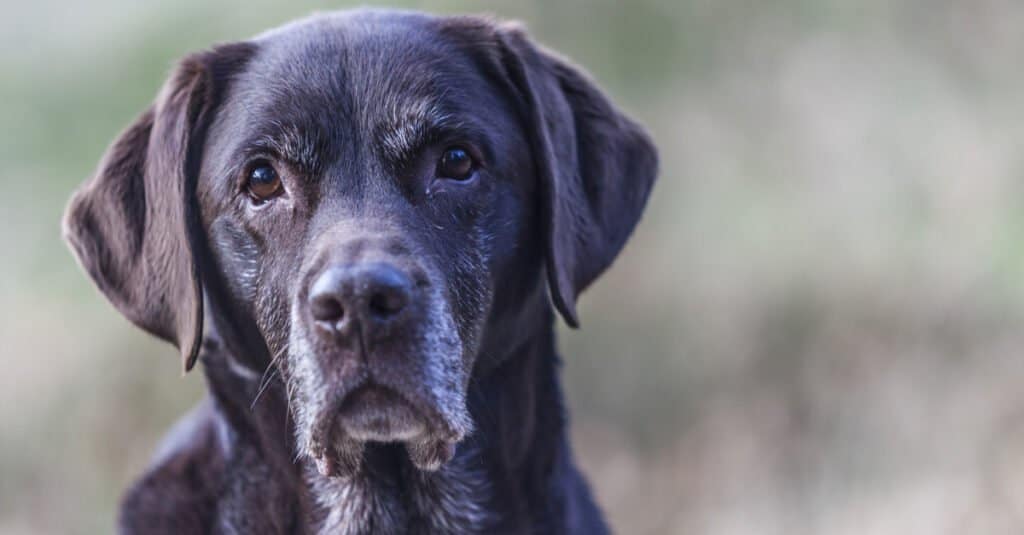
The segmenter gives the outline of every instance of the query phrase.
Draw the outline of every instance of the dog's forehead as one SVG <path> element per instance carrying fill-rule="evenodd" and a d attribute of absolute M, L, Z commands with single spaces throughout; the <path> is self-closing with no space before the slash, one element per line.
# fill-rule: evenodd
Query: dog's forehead
<path fill-rule="evenodd" d="M 483 85 L 469 82 L 480 75 L 455 47 L 440 37 L 435 18 L 413 13 L 362 10 L 351 13 L 320 15 L 277 29 L 256 38 L 260 51 L 246 78 L 258 102 L 293 108 L 299 113 L 314 111 L 320 117 L 326 115 L 349 122 L 358 121 L 363 130 L 377 125 L 369 124 L 396 115 L 420 114 L 472 98 L 473 89 Z"/>
<path fill-rule="evenodd" d="M 492 82 L 477 68 L 470 55 L 443 36 L 441 17 L 398 11 L 361 10 L 313 16 L 254 37 L 257 53 L 236 78 L 220 121 L 230 134 L 231 145 L 242 147 L 253 140 L 264 140 L 276 148 L 287 144 L 292 148 L 281 151 L 302 160 L 330 161 L 343 156 L 344 151 L 374 143 L 389 150 L 397 158 L 414 148 L 415 140 L 436 125 L 454 117 L 479 117 L 492 114 L 502 106 L 497 91 L 487 89 Z"/>

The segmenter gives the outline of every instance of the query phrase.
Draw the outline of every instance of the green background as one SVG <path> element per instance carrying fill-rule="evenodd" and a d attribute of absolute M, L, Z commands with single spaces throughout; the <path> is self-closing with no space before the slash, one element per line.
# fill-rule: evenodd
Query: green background
<path fill-rule="evenodd" d="M 441 12 L 487 12 L 524 21 L 537 39 L 584 65 L 621 105 L 648 126 L 661 150 L 663 171 L 646 216 L 620 260 L 581 300 L 582 331 L 561 333 L 576 449 L 610 520 L 620 533 L 794 534 L 1019 533 L 1024 527 L 1024 205 L 1024 2 L 1007 1 L 602 1 L 412 2 L 399 5 Z M 309 12 L 345 6 L 302 2 L 39 1 L 3 5 L 0 39 L 0 533 L 109 533 L 120 491 L 142 469 L 162 432 L 203 394 L 201 374 L 180 375 L 176 352 L 133 329 L 92 288 L 59 239 L 59 216 L 70 191 L 91 173 L 105 147 L 151 100 L 176 57 L 218 42 L 240 39 Z"/>

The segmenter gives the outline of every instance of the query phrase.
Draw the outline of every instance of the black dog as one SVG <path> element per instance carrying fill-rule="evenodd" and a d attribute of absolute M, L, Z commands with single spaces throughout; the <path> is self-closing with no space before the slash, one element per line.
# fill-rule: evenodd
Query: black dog
<path fill-rule="evenodd" d="M 211 396 L 173 430 L 147 474 L 127 492 L 120 516 L 121 531 L 149 533 L 601 533 L 607 530 L 571 455 L 559 382 L 551 302 L 568 324 L 576 326 L 575 297 L 610 265 L 637 223 L 656 175 L 656 150 L 641 128 L 624 116 L 573 66 L 533 45 L 518 28 L 474 17 L 443 18 L 405 12 L 361 11 L 322 15 L 187 57 L 177 67 L 152 106 L 112 144 L 93 178 L 73 198 L 66 213 L 65 234 L 84 268 L 119 311 L 140 327 L 180 348 L 185 371 L 202 359 Z"/>

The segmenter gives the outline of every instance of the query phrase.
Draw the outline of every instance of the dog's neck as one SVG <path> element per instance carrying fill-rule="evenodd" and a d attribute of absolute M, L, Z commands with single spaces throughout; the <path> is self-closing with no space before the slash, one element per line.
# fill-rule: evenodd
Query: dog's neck
<path fill-rule="evenodd" d="M 260 377 L 239 366 L 227 352 L 213 347 L 204 356 L 209 384 L 215 404 L 239 442 L 254 446 L 275 476 L 274 483 L 286 486 L 283 494 L 296 496 L 295 514 L 301 530 L 337 533 L 454 533 L 487 531 L 532 531 L 536 526 L 513 524 L 540 518 L 558 518 L 561 505 L 550 482 L 562 463 L 568 460 L 563 407 L 550 311 L 541 314 L 544 326 L 501 358 L 482 365 L 469 387 L 468 404 L 475 423 L 475 431 L 460 444 L 453 460 L 434 473 L 414 469 L 401 446 L 381 444 L 368 446 L 361 471 L 353 477 L 327 478 L 320 476 L 308 461 L 296 458 L 283 384 L 278 378 Z"/>

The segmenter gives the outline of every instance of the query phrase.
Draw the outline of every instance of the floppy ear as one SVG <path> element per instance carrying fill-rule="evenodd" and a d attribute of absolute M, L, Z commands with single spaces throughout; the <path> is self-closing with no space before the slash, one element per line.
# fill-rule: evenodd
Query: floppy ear
<path fill-rule="evenodd" d="M 546 258 L 550 292 L 555 306 L 569 325 L 578 327 L 575 305 L 578 295 L 609 267 L 622 248 L 638 222 L 656 177 L 658 164 L 656 149 L 643 129 L 614 106 L 586 75 L 565 61 L 534 45 L 518 27 L 505 24 L 497 29 L 503 46 L 505 71 L 520 94 L 543 194 L 542 212 L 546 222 Z"/>
<path fill-rule="evenodd" d="M 195 188 L 205 130 L 212 117 L 215 103 L 221 96 L 226 78 L 251 56 L 251 44 L 232 44 L 189 56 L 178 65 L 151 106 L 113 142 L 101 160 L 97 173 L 74 194 L 64 214 L 63 235 L 84 269 L 111 303 L 136 326 L 179 347 L 185 372 L 192 368 L 201 345 L 203 316 L 202 291 L 195 254 L 201 230 L 195 198 Z"/>

